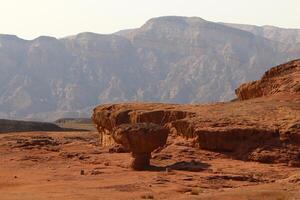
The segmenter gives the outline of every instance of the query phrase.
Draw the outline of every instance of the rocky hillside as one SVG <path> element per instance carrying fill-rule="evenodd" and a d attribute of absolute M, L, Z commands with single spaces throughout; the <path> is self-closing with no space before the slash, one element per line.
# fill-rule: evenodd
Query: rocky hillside
<path fill-rule="evenodd" d="M 236 94 L 239 100 L 244 100 L 258 97 L 269 96 L 276 94 L 286 94 L 284 93 L 293 94 L 300 94 L 300 60 L 296 60 L 290 62 L 286 64 L 280 65 L 271 69 L 265 73 L 261 80 L 243 84 L 238 88 L 236 90 Z"/>
<path fill-rule="evenodd" d="M 0 118 L 20 118 L 53 120 L 64 117 L 85 117 L 90 115 L 91 108 L 98 103 L 133 101 L 154 101 L 180 103 L 224 101 L 234 98 L 234 89 L 243 82 L 256 79 L 271 66 L 296 58 L 300 56 L 300 47 L 294 41 L 298 40 L 296 36 L 290 42 L 290 35 L 294 35 L 295 30 L 286 29 L 281 33 L 282 37 L 270 37 L 265 34 L 257 34 L 252 31 L 224 24 L 210 22 L 200 18 L 172 17 L 162 17 L 151 19 L 139 28 L 108 35 L 103 35 L 91 33 L 83 33 L 61 39 L 43 36 L 29 41 L 10 35 L 0 35 Z"/>
<path fill-rule="evenodd" d="M 232 102 L 203 105 L 197 104 L 166 104 L 144 103 L 111 104 L 98 106 L 94 110 L 93 119 L 101 136 L 103 145 L 109 145 L 115 142 L 110 137 L 122 124 L 148 123 L 152 123 L 169 128 L 170 132 L 173 136 L 181 136 L 187 139 L 191 139 L 193 145 L 207 150 L 211 150 L 223 153 L 239 159 L 256 161 L 266 163 L 286 163 L 292 166 L 300 166 L 300 92 L 299 88 L 300 84 L 300 60 L 296 60 L 271 69 L 267 71 L 261 80 L 243 85 L 237 89 L 238 100 Z"/>
<path fill-rule="evenodd" d="M 298 29 L 288 29 L 271 26 L 258 26 L 241 24 L 221 23 L 221 24 L 242 30 L 253 33 L 255 35 L 267 38 L 271 40 L 278 41 L 283 43 L 290 44 L 300 43 L 300 30 Z"/>

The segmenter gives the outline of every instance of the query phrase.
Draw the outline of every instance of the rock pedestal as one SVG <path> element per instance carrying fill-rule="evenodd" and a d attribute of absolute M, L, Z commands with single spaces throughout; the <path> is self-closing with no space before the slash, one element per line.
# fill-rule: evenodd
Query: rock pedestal
<path fill-rule="evenodd" d="M 142 154 L 138 154 L 132 153 L 132 155 L 133 159 L 131 164 L 131 168 L 135 170 L 141 170 L 145 169 L 150 166 L 150 163 L 151 153 Z"/>
<path fill-rule="evenodd" d="M 116 143 L 122 144 L 125 148 L 129 149 L 132 153 L 133 160 L 131 166 L 135 170 L 142 170 L 147 168 L 150 164 L 151 152 L 159 147 L 164 146 L 168 137 L 169 129 L 156 124 L 150 123 L 137 123 L 135 124 L 124 124 L 116 127 L 113 131 L 112 136 Z"/>

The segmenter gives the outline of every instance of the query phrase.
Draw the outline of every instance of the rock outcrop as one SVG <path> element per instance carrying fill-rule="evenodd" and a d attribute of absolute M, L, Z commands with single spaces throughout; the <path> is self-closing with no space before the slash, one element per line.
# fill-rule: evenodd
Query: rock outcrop
<path fill-rule="evenodd" d="M 259 97 L 272 95 L 280 93 L 296 93 L 300 94 L 300 60 L 295 60 L 284 64 L 280 65 L 271 69 L 265 73 L 261 80 L 255 81 L 248 83 L 243 84 L 236 90 L 236 94 L 239 100 L 243 100 L 248 99 Z"/>
<path fill-rule="evenodd" d="M 299 77 L 300 65 L 299 61 L 293 61 L 286 64 L 273 68 L 266 73 L 261 80 L 243 85 L 237 89 L 238 100 L 226 103 L 218 103 L 205 105 L 193 104 L 174 104 L 140 103 L 112 104 L 100 105 L 94 109 L 93 119 L 103 139 L 102 145 L 109 145 L 114 142 L 111 138 L 114 128 L 122 124 L 149 123 L 153 123 L 168 128 L 171 134 L 189 139 L 191 139 L 192 144 L 203 149 L 218 151 L 238 159 L 255 161 L 269 163 L 288 163 L 293 166 L 300 166 L 300 95 L 298 90 L 299 86 Z"/>
<path fill-rule="evenodd" d="M 160 126 L 156 124 L 150 123 L 138 123 L 134 124 L 123 124 L 116 127 L 113 131 L 112 136 L 115 141 L 131 151 L 133 159 L 131 167 L 136 170 L 142 170 L 146 168 L 150 165 L 151 152 L 159 147 L 163 147 L 166 143 L 169 131 L 169 129 Z"/>

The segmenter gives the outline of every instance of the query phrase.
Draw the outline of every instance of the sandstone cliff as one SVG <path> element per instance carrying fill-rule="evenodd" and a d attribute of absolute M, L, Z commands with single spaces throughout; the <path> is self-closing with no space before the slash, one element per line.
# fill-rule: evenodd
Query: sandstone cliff
<path fill-rule="evenodd" d="M 295 60 L 285 64 L 274 67 L 265 73 L 261 80 L 255 81 L 248 83 L 243 84 L 236 90 L 236 94 L 239 100 L 242 100 L 271 95 L 282 93 L 289 93 L 300 94 L 300 60 Z"/>
<path fill-rule="evenodd" d="M 204 105 L 192 104 L 187 104 L 183 105 L 175 104 L 141 103 L 113 104 L 101 105 L 94 109 L 93 119 L 103 139 L 103 145 L 108 145 L 114 143 L 110 138 L 110 134 L 112 130 L 122 124 L 139 123 L 155 123 L 169 128 L 171 134 L 184 137 L 191 140 L 192 144 L 204 149 L 222 152 L 235 158 L 270 163 L 288 163 L 294 166 L 300 166 L 300 105 L 299 82 L 299 61 L 293 61 L 286 64 L 273 68 L 266 73 L 260 81 L 242 85 L 237 91 L 238 99 L 248 99 L 244 101 L 237 101 Z"/>

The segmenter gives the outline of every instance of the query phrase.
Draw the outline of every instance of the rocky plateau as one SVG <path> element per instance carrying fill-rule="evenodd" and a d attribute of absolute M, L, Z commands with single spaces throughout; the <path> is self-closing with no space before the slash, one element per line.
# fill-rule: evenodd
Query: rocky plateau
<path fill-rule="evenodd" d="M 292 166 L 300 166 L 300 60 L 295 60 L 285 64 L 275 67 L 266 72 L 260 80 L 244 84 L 236 89 L 237 99 L 227 103 L 218 103 L 205 105 L 191 104 L 182 105 L 178 104 L 136 103 L 114 104 L 100 105 L 94 109 L 93 119 L 103 139 L 103 145 L 115 143 L 110 134 L 122 124 L 152 123 L 169 128 L 170 134 L 192 140 L 192 144 L 203 149 L 222 152 L 238 159 L 256 161 L 266 163 L 285 163 Z"/>

